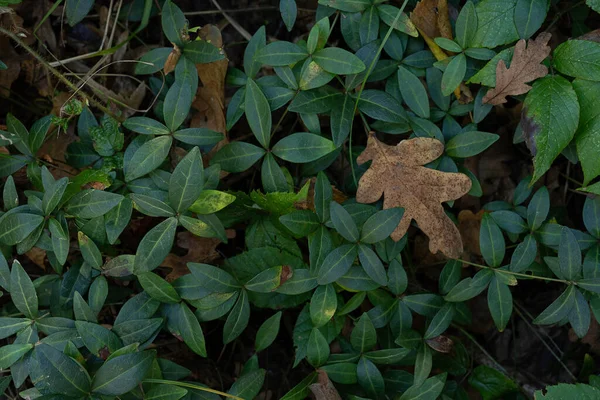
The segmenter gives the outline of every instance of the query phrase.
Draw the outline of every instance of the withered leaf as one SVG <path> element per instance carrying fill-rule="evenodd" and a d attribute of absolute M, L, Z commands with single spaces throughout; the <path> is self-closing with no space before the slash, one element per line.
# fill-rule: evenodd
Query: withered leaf
<path fill-rule="evenodd" d="M 406 232 L 412 220 L 416 221 L 419 227 L 429 238 L 429 248 L 432 253 L 441 252 L 450 258 L 459 258 L 463 249 L 461 237 L 457 228 L 445 213 L 441 202 L 458 199 L 470 190 L 471 182 L 467 175 L 460 173 L 447 173 L 424 167 L 425 164 L 438 158 L 444 152 L 444 146 L 440 141 L 430 138 L 418 138 L 402 141 L 396 146 L 385 145 L 372 134 L 368 140 L 367 148 L 356 158 L 359 165 L 373 159 L 371 166 L 360 179 L 356 199 L 362 203 L 374 203 L 384 194 L 383 208 L 403 207 L 405 211 L 402 220 L 391 235 L 393 240 L 399 241 Z"/>
<path fill-rule="evenodd" d="M 317 383 L 311 384 L 309 387 L 311 391 L 314 396 L 315 400 L 341 400 L 341 397 L 336 389 L 330 380 L 325 370 L 317 370 L 318 376 Z"/>
<path fill-rule="evenodd" d="M 443 37 L 448 39 L 452 39 L 452 30 L 449 18 L 448 7 L 447 0 L 422 0 L 418 2 L 410 16 L 411 20 L 414 24 L 421 32 L 426 34 L 429 38 Z"/>
<path fill-rule="evenodd" d="M 547 66 L 540 64 L 550 53 L 551 49 L 548 43 L 551 37 L 551 33 L 543 32 L 534 40 L 529 40 L 527 46 L 524 39 L 519 40 L 516 45 L 510 67 L 507 68 L 504 61 L 500 60 L 496 68 L 496 87 L 489 90 L 483 99 L 483 103 L 498 105 L 506 102 L 506 96 L 523 94 L 528 92 L 532 88 L 526 83 L 545 76 L 548 72 Z"/>

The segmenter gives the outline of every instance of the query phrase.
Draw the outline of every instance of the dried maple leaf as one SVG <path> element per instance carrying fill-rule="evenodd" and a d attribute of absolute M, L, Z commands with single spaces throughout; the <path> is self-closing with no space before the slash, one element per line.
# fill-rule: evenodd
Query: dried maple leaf
<path fill-rule="evenodd" d="M 545 76 L 548 72 L 547 66 L 540 64 L 550 53 L 551 49 L 548 43 L 551 37 L 551 33 L 543 32 L 534 40 L 529 40 L 527 46 L 524 39 L 519 40 L 516 45 L 510 66 L 507 68 L 504 61 L 500 60 L 496 68 L 496 87 L 489 90 L 483 99 L 483 103 L 495 105 L 501 104 L 506 102 L 506 96 L 523 94 L 528 92 L 532 88 L 526 83 Z"/>
<path fill-rule="evenodd" d="M 362 203 L 372 203 L 378 200 L 385 192 L 383 208 L 401 207 L 405 209 L 403 218 L 391 236 L 394 241 L 400 240 L 409 227 L 411 220 L 415 220 L 420 228 L 429 238 L 429 248 L 432 253 L 440 251 L 450 258 L 458 258 L 462 252 L 462 241 L 458 229 L 445 213 L 441 202 L 458 199 L 469 191 L 471 182 L 467 175 L 459 173 L 446 173 L 422 166 L 436 159 L 443 153 L 444 147 L 440 141 L 430 138 L 418 138 L 402 141 L 396 146 L 385 145 L 371 135 L 368 140 L 367 148 L 357 158 L 358 165 L 373 159 L 371 166 L 360 179 L 356 199 Z"/>

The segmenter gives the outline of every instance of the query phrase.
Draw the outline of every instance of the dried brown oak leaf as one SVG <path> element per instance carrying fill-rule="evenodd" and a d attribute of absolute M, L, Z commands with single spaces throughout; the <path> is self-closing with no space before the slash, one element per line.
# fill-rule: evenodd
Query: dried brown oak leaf
<path fill-rule="evenodd" d="M 524 39 L 519 40 L 516 45 L 510 66 L 507 68 L 504 61 L 500 60 L 496 68 L 496 87 L 489 90 L 483 99 L 483 103 L 498 105 L 506 102 L 506 96 L 523 94 L 528 92 L 532 88 L 527 83 L 539 78 L 546 76 L 548 68 L 540 63 L 550 54 L 551 49 L 548 43 L 551 37 L 551 33 L 543 32 L 534 40 L 529 40 L 527 47 Z"/>
<path fill-rule="evenodd" d="M 441 202 L 458 199 L 470 190 L 471 182 L 467 175 L 460 173 L 447 173 L 424 167 L 424 165 L 438 158 L 444 152 L 444 146 L 440 141 L 430 138 L 418 138 L 402 141 L 396 146 L 385 145 L 372 134 L 368 139 L 367 148 L 356 158 L 359 165 L 373 159 L 371 166 L 360 179 L 356 199 L 362 203 L 374 203 L 384 195 L 383 208 L 401 207 L 405 209 L 403 217 L 391 236 L 394 241 L 399 241 L 409 228 L 410 222 L 414 219 L 420 228 L 429 238 L 429 248 L 432 253 L 440 251 L 449 258 L 459 258 L 463 250 L 462 240 L 458 229 L 445 213 Z"/>

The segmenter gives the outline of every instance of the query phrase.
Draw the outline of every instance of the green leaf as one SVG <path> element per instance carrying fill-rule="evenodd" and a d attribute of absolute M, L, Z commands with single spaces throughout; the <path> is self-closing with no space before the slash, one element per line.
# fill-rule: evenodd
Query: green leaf
<path fill-rule="evenodd" d="M 67 0 L 65 5 L 66 11 L 67 21 L 70 26 L 74 26 L 85 18 L 91 10 L 94 5 L 95 1 L 93 0 Z"/>
<path fill-rule="evenodd" d="M 581 263 L 582 263 L 581 251 L 576 238 L 571 229 L 563 227 L 561 231 L 561 235 L 558 254 L 560 271 L 566 280 L 574 280 L 581 276 L 582 267 Z"/>
<path fill-rule="evenodd" d="M 469 131 L 467 132 L 461 133 L 453 137 L 447 142 L 445 150 L 448 155 L 457 158 L 465 158 L 474 156 L 482 152 L 488 148 L 499 139 L 499 135 L 484 132 L 474 131 Z"/>
<path fill-rule="evenodd" d="M 33 153 L 37 152 L 44 142 L 50 126 L 51 122 L 51 116 L 46 116 L 36 121 L 31 127 L 29 138 L 29 146 Z"/>
<path fill-rule="evenodd" d="M 220 142 L 224 138 L 223 134 L 214 131 L 209 129 L 203 128 L 187 128 L 185 129 L 181 129 L 173 133 L 173 137 L 178 140 L 182 142 L 196 146 L 205 146 L 214 144 Z"/>
<path fill-rule="evenodd" d="M 33 384 L 41 391 L 79 398 L 88 394 L 90 390 L 90 378 L 85 368 L 76 361 L 62 352 L 44 343 L 40 343 L 35 348 L 31 360 L 30 376 Z"/>
<path fill-rule="evenodd" d="M 262 64 L 255 59 L 256 53 L 266 46 L 266 32 L 263 24 L 256 32 L 250 40 L 244 52 L 243 62 L 245 74 L 247 77 L 254 78 L 260 69 Z"/>
<path fill-rule="evenodd" d="M 170 133 L 169 129 L 161 123 L 153 119 L 145 117 L 131 117 L 124 121 L 123 124 L 124 127 L 134 132 L 147 135 L 166 135 Z"/>
<path fill-rule="evenodd" d="M 233 195 L 228 193 L 215 190 L 203 190 L 194 202 L 189 208 L 189 210 L 197 214 L 208 215 L 220 211 L 235 201 L 236 197 Z"/>
<path fill-rule="evenodd" d="M 465 76 L 467 68 L 466 61 L 466 56 L 462 53 L 460 53 L 452 58 L 452 59 L 448 64 L 445 69 L 442 76 L 441 86 L 443 95 L 448 96 L 453 93 L 463 80 Z"/>
<path fill-rule="evenodd" d="M 177 218 L 171 217 L 157 225 L 145 234 L 141 241 L 136 252 L 134 264 L 134 271 L 138 273 L 151 271 L 160 265 L 171 250 L 175 236 L 177 225 Z"/>
<path fill-rule="evenodd" d="M 185 16 L 179 7 L 174 4 L 171 0 L 167 0 L 164 4 L 162 10 L 161 22 L 162 24 L 162 29 L 169 42 L 173 43 L 181 48 L 184 43 L 182 37 L 182 35 L 187 26 L 187 22 Z"/>
<path fill-rule="evenodd" d="M 169 186 L 169 202 L 176 212 L 180 213 L 188 209 L 200 195 L 203 185 L 203 167 L 199 149 L 198 147 L 194 147 L 177 165 L 170 177 Z"/>
<path fill-rule="evenodd" d="M 16 308 L 28 318 L 35 319 L 38 315 L 38 299 L 35 288 L 30 278 L 21 265 L 17 260 L 14 260 L 12 265 L 10 286 L 11 290 L 11 298 Z"/>
<path fill-rule="evenodd" d="M 132 344 L 143 343 L 149 340 L 163 324 L 163 318 L 153 318 L 151 319 L 136 319 L 123 322 L 113 327 L 113 332 L 118 335 L 125 346 L 131 345 Z"/>
<path fill-rule="evenodd" d="M 577 150 L 577 154 L 582 166 L 584 173 L 584 186 L 588 185 L 590 181 L 600 174 L 600 169 L 595 156 L 599 150 L 597 142 L 598 132 L 600 132 L 600 114 L 594 105 L 600 100 L 599 87 L 600 89 L 600 82 L 593 82 L 586 80 L 576 79 L 572 83 L 574 89 L 577 95 L 580 107 L 580 117 L 578 129 L 575 135 Z"/>
<path fill-rule="evenodd" d="M 559 45 L 554 51 L 553 58 L 555 68 L 560 72 L 568 76 L 595 81 L 599 81 L 598 74 L 600 74 L 600 44 L 593 41 L 585 40 L 569 40 Z"/>
<path fill-rule="evenodd" d="M 42 199 L 42 210 L 46 216 L 51 214 L 55 209 L 58 205 L 62 198 L 69 183 L 69 178 L 64 177 L 51 184 L 46 190 Z"/>
<path fill-rule="evenodd" d="M 470 46 L 478 27 L 478 20 L 475 7 L 472 1 L 468 1 L 461 9 L 457 19 L 455 27 L 456 35 L 455 39 L 462 48 L 468 48 Z"/>
<path fill-rule="evenodd" d="M 583 213 L 583 221 L 587 230 L 596 238 L 600 238 L 600 197 L 593 198 L 591 197 L 587 197 L 584 204 Z"/>
<path fill-rule="evenodd" d="M 329 112 L 336 103 L 336 99 L 342 96 L 340 92 L 328 86 L 324 86 L 317 89 L 302 91 L 296 95 L 293 101 L 289 104 L 288 110 L 296 113 L 309 114 L 317 114 L 327 112 Z"/>
<path fill-rule="evenodd" d="M 534 262 L 537 255 L 537 241 L 533 235 L 529 234 L 524 238 L 522 242 L 518 244 L 516 248 L 511 257 L 510 270 L 514 272 L 521 272 L 527 269 Z"/>
<path fill-rule="evenodd" d="M 528 229 L 527 225 L 521 216 L 515 212 L 506 210 L 498 210 L 490 213 L 490 215 L 496 224 L 503 230 L 508 233 L 517 234 L 523 233 Z"/>
<path fill-rule="evenodd" d="M 241 290 L 236 303 L 228 316 L 223 328 L 223 343 L 225 344 L 229 343 L 238 337 L 244 330 L 248 324 L 250 316 L 250 306 L 246 290 Z"/>
<path fill-rule="evenodd" d="M 163 113 L 166 125 L 170 131 L 175 131 L 183 123 L 189 112 L 194 95 L 191 90 L 191 87 L 186 83 L 176 80 L 167 92 L 163 105 Z M 168 138 L 172 141 L 171 137 Z M 158 140 L 159 138 L 153 139 Z"/>
<path fill-rule="evenodd" d="M 540 325 L 547 325 L 557 323 L 568 316 L 575 302 L 575 286 L 569 285 L 566 290 L 535 319 L 534 319 L 533 323 Z"/>
<path fill-rule="evenodd" d="M 314 292 L 309 305 L 311 321 L 312 321 L 314 327 L 318 328 L 324 325 L 331 320 L 337 308 L 337 299 L 335 290 L 332 284 L 327 284 L 329 285 L 319 286 Z"/>
<path fill-rule="evenodd" d="M 7 211 L 18 206 L 19 204 L 19 200 L 17 190 L 12 176 L 8 176 L 5 182 L 2 199 L 4 203 L 4 209 Z"/>
<path fill-rule="evenodd" d="M 361 357 L 357 366 L 357 380 L 359 384 L 366 392 L 370 398 L 378 398 L 383 394 L 385 387 L 383 377 L 374 363 L 365 357 Z"/>
<path fill-rule="evenodd" d="M 76 217 L 86 219 L 92 219 L 104 215 L 120 203 L 123 198 L 123 196 L 113 193 L 92 189 L 87 189 L 78 193 L 69 200 L 66 205 L 65 210 L 67 213 Z"/>
<path fill-rule="evenodd" d="M 334 382 L 348 385 L 357 383 L 357 364 L 344 362 L 338 363 L 325 365 L 320 367 L 320 369 L 326 372 L 329 379 Z"/>
<path fill-rule="evenodd" d="M 425 340 L 434 338 L 444 333 L 451 323 L 455 313 L 455 306 L 451 303 L 446 303 L 436 314 L 431 321 L 424 335 Z"/>
<path fill-rule="evenodd" d="M 14 213 L 0 217 L 0 242 L 9 246 L 15 245 L 23 241 L 24 239 L 44 222 L 44 217 L 35 214 L 15 213 Z"/>
<path fill-rule="evenodd" d="M 293 273 L 289 266 L 276 266 L 264 270 L 248 281 L 244 286 L 248 291 L 263 293 L 269 293 L 276 290 L 282 283 L 282 280 L 287 279 L 287 276 Z"/>
<path fill-rule="evenodd" d="M 183 55 L 195 64 L 202 64 L 209 63 L 224 59 L 225 57 L 221 50 L 213 44 L 203 40 L 198 39 L 185 44 L 183 48 Z"/>
<path fill-rule="evenodd" d="M 482 219 L 479 239 L 481 252 L 487 264 L 492 267 L 499 267 L 501 264 L 504 258 L 506 246 L 502 233 L 492 217 L 488 214 L 484 214 Z"/>
<path fill-rule="evenodd" d="M 527 211 L 527 221 L 530 228 L 533 231 L 537 230 L 547 218 L 550 206 L 550 202 L 548 189 L 544 186 L 537 190 L 537 191 L 532 198 L 528 206 Z"/>
<path fill-rule="evenodd" d="M 491 281 L 488 290 L 488 297 L 487 299 L 490 312 L 497 328 L 500 332 L 504 331 L 510 319 L 513 306 L 512 295 L 508 286 L 500 281 L 497 274 Z"/>
<path fill-rule="evenodd" d="M 548 386 L 543 390 L 545 391 L 539 390 L 535 392 L 535 399 L 544 400 L 559 400 L 571 397 L 573 398 L 590 399 L 598 398 L 600 395 L 600 390 L 593 386 L 580 383 L 574 384 L 567 384 L 561 383 L 553 386 Z"/>
<path fill-rule="evenodd" d="M 119 396 L 128 392 L 136 387 L 142 380 L 150 368 L 155 357 L 155 351 L 145 351 L 141 352 L 128 354 L 113 358 L 107 361 L 99 368 L 94 377 L 92 385 L 92 392 L 109 396 Z"/>
<path fill-rule="evenodd" d="M 304 163 L 314 161 L 335 150 L 335 147 L 332 141 L 315 134 L 302 132 L 292 134 L 283 138 L 273 147 L 272 151 L 274 155 L 286 161 L 297 163 Z"/>
<path fill-rule="evenodd" d="M 472 278 L 468 278 L 464 279 L 451 289 L 449 293 L 443 297 L 445 301 L 452 302 L 462 302 L 470 299 L 481 293 L 488 285 L 494 273 L 490 270 L 481 270 Z"/>
<path fill-rule="evenodd" d="M 51 218 L 48 224 L 51 235 L 52 244 L 52 248 L 55 256 L 57 260 L 60 265 L 64 265 L 68 256 L 69 250 L 69 241 L 68 232 L 64 231 L 60 223 L 55 219 Z"/>
<path fill-rule="evenodd" d="M 282 312 L 280 311 L 275 314 L 266 320 L 260 327 L 257 332 L 255 342 L 255 348 L 256 352 L 262 351 L 268 347 L 273 343 L 277 336 L 280 328 L 280 323 Z"/>
<path fill-rule="evenodd" d="M 362 15 L 359 27 L 359 32 L 360 40 L 362 44 L 367 44 L 377 39 L 379 34 L 380 22 L 378 12 L 376 7 L 369 7 Z"/>
<path fill-rule="evenodd" d="M 319 220 L 315 213 L 309 210 L 298 210 L 280 217 L 279 221 L 295 235 L 302 237 L 307 236 L 316 230 L 320 225 Z"/>
<path fill-rule="evenodd" d="M 549 2 L 546 0 L 517 0 L 514 12 L 514 21 L 518 34 L 521 39 L 529 39 L 539 29 L 546 18 L 546 16 L 549 6 Z"/>
<path fill-rule="evenodd" d="M 373 349 L 377 342 L 377 337 L 375 328 L 368 314 L 364 312 L 354 327 L 351 333 L 350 341 L 354 349 L 359 352 L 362 353 Z"/>
<path fill-rule="evenodd" d="M 534 156 L 534 172 L 532 183 L 538 180 L 550 167 L 555 158 L 560 154 L 573 138 L 578 125 L 580 106 L 575 92 L 570 82 L 560 76 L 549 76 L 538 80 L 534 83 L 525 100 L 522 126 L 530 150 Z M 548 96 L 548 93 L 553 93 L 553 96 Z"/>
<path fill-rule="evenodd" d="M 330 183 L 326 175 L 321 171 L 317 175 L 314 190 L 314 197 L 315 211 L 321 222 L 327 222 L 330 217 L 330 204 L 333 198 L 333 191 Z"/>
<path fill-rule="evenodd" d="M 267 99 L 260 88 L 252 79 L 248 79 L 246 87 L 245 105 L 244 109 L 248 122 L 253 133 L 259 142 L 264 148 L 268 148 L 270 140 L 272 124 L 271 111 Z"/>
<path fill-rule="evenodd" d="M 434 39 L 435 43 L 444 50 L 451 52 L 459 53 L 462 52 L 463 48 L 453 40 L 442 37 L 438 37 Z"/>
<path fill-rule="evenodd" d="M 331 81 L 335 76 L 335 75 L 327 71 L 314 61 L 309 59 L 304 62 L 300 75 L 299 84 L 300 89 L 304 91 L 321 87 L 325 85 Z M 290 98 L 294 97 L 293 91 L 290 97 Z"/>
<path fill-rule="evenodd" d="M 280 0 L 279 7 L 282 19 L 289 33 L 292 30 L 297 16 L 297 8 L 295 0 Z"/>
<path fill-rule="evenodd" d="M 211 165 L 219 164 L 224 171 L 235 173 L 242 172 L 249 168 L 259 160 L 265 154 L 265 150 L 249 143 L 239 141 L 235 141 L 226 145 L 217 152 L 211 160 Z"/>
<path fill-rule="evenodd" d="M 329 345 L 326 339 L 323 334 L 318 328 L 314 327 L 311 331 L 308 339 L 306 357 L 308 362 L 314 367 L 318 367 L 325 363 L 329 357 L 330 353 Z"/>
<path fill-rule="evenodd" d="M 75 327 L 84 344 L 91 353 L 97 356 L 105 349 L 111 353 L 122 347 L 122 343 L 115 333 L 102 326 L 95 323 L 84 321 L 75 321 Z"/>
<path fill-rule="evenodd" d="M 267 45 L 256 53 L 255 58 L 254 56 L 255 61 L 272 66 L 285 66 L 297 63 L 297 62 L 306 58 L 308 54 L 304 49 L 292 43 L 284 41 L 277 41 Z"/>
<path fill-rule="evenodd" d="M 400 9 L 391 5 L 384 4 L 377 7 L 380 18 L 385 24 L 393 28 L 398 31 L 405 33 L 410 36 L 414 37 L 418 37 L 418 32 L 414 24 L 404 12 L 400 14 L 400 17 L 394 25 L 399 13 L 400 13 Z"/>
<path fill-rule="evenodd" d="M 350 95 L 344 95 L 337 106 L 332 108 L 331 113 L 331 119 L 330 123 L 333 141 L 336 148 L 341 146 L 345 141 L 349 134 L 354 115 L 354 101 Z"/>
<path fill-rule="evenodd" d="M 326 71 L 338 75 L 347 75 L 360 73 L 365 70 L 365 65 L 360 59 L 353 54 L 340 48 L 334 47 L 330 47 L 318 51 L 312 55 L 313 60 Z"/>
<path fill-rule="evenodd" d="M 165 63 L 173 50 L 172 48 L 164 47 L 160 48 L 156 48 L 151 50 L 146 53 L 139 59 L 140 63 L 136 64 L 135 69 L 135 74 L 139 75 L 152 74 L 159 71 L 163 69 Z"/>
<path fill-rule="evenodd" d="M 374 243 L 379 242 L 385 239 L 395 230 L 403 216 L 404 210 L 400 208 L 390 208 L 378 212 L 369 217 L 362 227 L 360 241 L 364 243 L 374 244 Z"/>
<path fill-rule="evenodd" d="M 471 42 L 471 47 L 483 47 L 492 48 L 515 41 L 519 38 L 515 25 L 514 16 L 517 0 L 484 0 L 478 2 L 476 6 L 478 21 L 478 26 L 474 36 Z"/>
<path fill-rule="evenodd" d="M 579 290 L 575 290 L 575 298 L 571 309 L 568 315 L 569 321 L 574 331 L 579 338 L 583 338 L 587 334 L 590 324 L 591 319 L 590 308 L 587 301 L 583 295 Z"/>
<path fill-rule="evenodd" d="M 380 285 L 385 286 L 387 285 L 387 275 L 383 264 L 377 255 L 370 247 L 360 243 L 358 249 L 359 260 L 362 267 L 368 276 L 375 282 Z"/>
<path fill-rule="evenodd" d="M 401 66 L 398 67 L 397 77 L 403 100 L 408 106 L 417 116 L 428 119 L 430 116 L 429 102 L 427 93 L 420 79 L 407 69 Z"/>
<path fill-rule="evenodd" d="M 356 258 L 358 248 L 356 244 L 348 244 L 338 247 L 330 252 L 320 264 L 318 264 L 316 272 L 317 276 L 317 282 L 321 285 L 325 285 L 334 282 L 347 273 Z"/>
<path fill-rule="evenodd" d="M 500 372 L 490 367 L 484 365 L 480 365 L 474 369 L 469 379 L 469 384 L 475 388 L 482 396 L 484 400 L 489 400 L 506 397 L 512 392 L 518 392 L 520 388 L 516 383 Z"/>
<path fill-rule="evenodd" d="M 176 215 L 175 210 L 168 204 L 159 199 L 152 196 L 132 193 L 128 196 L 132 202 L 134 208 L 138 211 L 146 215 L 153 217 L 172 217 Z"/>
<path fill-rule="evenodd" d="M 243 375 L 235 381 L 228 392 L 229 394 L 245 399 L 254 399 L 258 394 L 263 385 L 265 377 L 266 371 L 263 369 L 259 369 Z"/>
<path fill-rule="evenodd" d="M 162 384 L 160 385 L 153 385 L 152 389 L 147 392 L 144 397 L 145 400 L 178 400 L 185 396 L 189 391 L 183 388 L 174 385 Z"/>
<path fill-rule="evenodd" d="M 194 352 L 202 357 L 207 357 L 204 335 L 198 319 L 184 302 L 174 305 L 176 311 L 172 314 L 169 314 L 169 320 L 174 319 L 174 326 L 188 347 Z"/>
<path fill-rule="evenodd" d="M 351 242 L 357 242 L 359 238 L 359 233 L 358 228 L 356 224 L 348 212 L 343 206 L 333 200 L 330 204 L 331 220 L 336 231 L 343 237 L 347 240 Z"/>
<path fill-rule="evenodd" d="M 104 276 L 98 276 L 91 285 L 89 291 L 88 295 L 89 305 L 92 310 L 95 314 L 99 314 L 103 307 L 107 297 L 108 293 L 108 282 Z"/>
<path fill-rule="evenodd" d="M 361 96 L 358 107 L 361 112 L 376 120 L 395 123 L 407 123 L 408 119 L 405 111 L 400 103 L 392 96 L 385 92 L 377 90 L 364 90 Z"/>
<path fill-rule="evenodd" d="M 127 198 L 123 198 L 120 203 L 109 211 L 104 218 L 107 237 L 109 243 L 114 244 L 127 225 L 129 224 L 133 208 L 132 201 Z"/>
<path fill-rule="evenodd" d="M 153 298 L 163 303 L 178 303 L 181 299 L 175 290 L 172 285 L 159 276 L 151 272 L 143 272 L 145 273 L 138 274 L 137 277 L 143 289 Z"/>
<path fill-rule="evenodd" d="M 188 263 L 188 267 L 193 275 L 201 282 L 204 287 L 212 291 L 225 293 L 239 290 L 241 286 L 237 282 L 230 274 L 223 269 L 206 264 L 192 263 Z"/>
<path fill-rule="evenodd" d="M 8 369 L 16 362 L 26 353 L 33 348 L 33 344 L 9 344 L 11 345 L 6 345 L 0 348 L 0 369 Z"/>

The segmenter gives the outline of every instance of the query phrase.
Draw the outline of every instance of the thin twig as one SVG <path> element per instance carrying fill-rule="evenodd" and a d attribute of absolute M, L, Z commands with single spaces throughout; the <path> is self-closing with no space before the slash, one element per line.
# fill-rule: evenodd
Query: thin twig
<path fill-rule="evenodd" d="M 236 21 L 226 12 L 222 9 L 217 0 L 212 0 L 212 2 L 219 10 L 231 25 L 247 40 L 251 40 L 252 36 L 249 32 L 248 32 Z"/>
<path fill-rule="evenodd" d="M 462 334 L 472 341 L 473 344 L 485 355 L 489 358 L 498 370 L 508 376 L 508 374 L 505 368 L 500 364 L 495 359 L 475 338 L 463 328 L 456 324 L 452 323 L 452 326 L 459 330 Z"/>
<path fill-rule="evenodd" d="M 543 277 L 539 276 L 525 274 L 497 268 L 493 268 L 488 266 L 474 263 L 464 260 L 458 259 L 459 262 L 476 267 L 484 269 L 488 269 L 493 271 L 510 275 L 518 276 L 531 279 L 535 279 L 548 281 L 559 282 L 565 284 L 572 284 L 572 282 L 565 280 L 560 279 Z"/>

